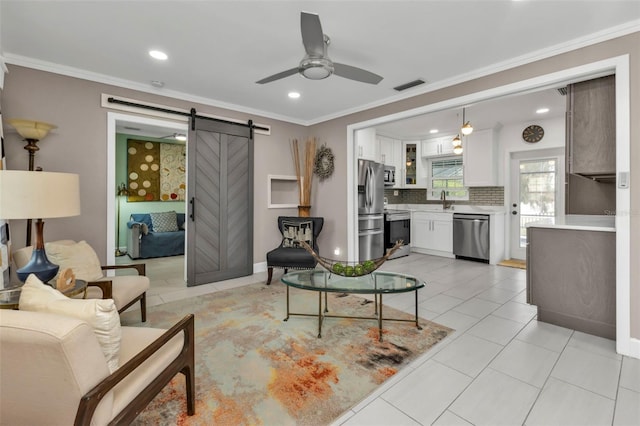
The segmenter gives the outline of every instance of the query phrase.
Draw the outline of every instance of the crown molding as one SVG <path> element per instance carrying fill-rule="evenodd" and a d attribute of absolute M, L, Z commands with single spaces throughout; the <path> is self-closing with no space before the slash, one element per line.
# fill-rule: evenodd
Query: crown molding
<path fill-rule="evenodd" d="M 627 23 L 519 56 L 424 86 L 376 101 L 313 119 L 305 120 L 239 105 L 233 104 L 163 88 L 158 89 L 151 86 L 102 74 L 26 57 L 5 52 L 4 63 L 21 66 L 129 89 L 202 104 L 286 122 L 304 126 L 309 126 L 321 123 L 431 92 L 544 59 L 574 50 L 634 33 L 640 31 L 640 20 L 635 20 Z M 0 65 L 5 66 L 0 55 Z"/>
<path fill-rule="evenodd" d="M 221 108 L 236 112 L 240 112 L 256 116 L 260 116 L 272 119 L 305 126 L 309 126 L 306 121 L 265 111 L 194 95 L 178 91 L 162 88 L 156 88 L 149 85 L 94 72 L 84 70 L 13 54 L 7 53 L 5 56 L 6 63 L 10 64 L 66 76 L 95 82 L 138 91 L 176 99 L 199 103 L 205 105 Z"/>
<path fill-rule="evenodd" d="M 628 35 L 640 31 L 640 19 L 630 22 L 552 46 L 525 54 L 494 64 L 430 84 L 418 86 L 415 90 L 410 90 L 406 93 L 399 94 L 377 101 L 373 102 L 308 121 L 309 125 L 317 124 L 345 116 L 424 94 L 493 74 L 565 53 L 595 44 Z"/>

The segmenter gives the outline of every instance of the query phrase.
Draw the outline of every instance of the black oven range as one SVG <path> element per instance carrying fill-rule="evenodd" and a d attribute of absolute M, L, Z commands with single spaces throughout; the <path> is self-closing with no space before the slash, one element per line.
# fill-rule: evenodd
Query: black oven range
<path fill-rule="evenodd" d="M 385 253 L 395 245 L 396 241 L 400 240 L 404 240 L 404 245 L 395 252 L 395 253 L 388 258 L 393 259 L 399 257 L 410 255 L 411 212 L 407 210 L 384 209 L 384 237 Z"/>

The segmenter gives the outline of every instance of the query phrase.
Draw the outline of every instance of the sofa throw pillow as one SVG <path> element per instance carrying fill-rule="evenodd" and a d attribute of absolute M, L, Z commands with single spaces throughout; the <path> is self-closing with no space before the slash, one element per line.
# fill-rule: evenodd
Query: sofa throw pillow
<path fill-rule="evenodd" d="M 313 221 L 295 222 L 286 221 L 282 220 L 283 236 L 282 247 L 301 247 L 298 241 L 304 241 L 312 247 L 314 246 L 313 237 Z"/>
<path fill-rule="evenodd" d="M 153 229 L 154 232 L 173 232 L 178 231 L 177 218 L 177 213 L 174 211 L 166 212 L 150 213 Z"/>
<path fill-rule="evenodd" d="M 110 299 L 70 299 L 57 290 L 41 282 L 35 275 L 30 274 L 22 288 L 19 301 L 19 309 L 25 311 L 33 311 L 51 313 L 77 318 L 86 322 L 91 326 L 105 356 L 109 370 L 112 374 L 119 366 L 119 353 L 121 341 L 121 332 L 120 319 L 114 301 Z"/>
<path fill-rule="evenodd" d="M 53 242 L 45 243 L 45 249 L 47 256 L 52 263 L 59 265 L 61 271 L 68 268 L 72 269 L 77 279 L 88 281 L 95 281 L 100 279 L 104 276 L 98 256 L 90 245 L 85 241 L 81 241 L 73 244 L 67 244 L 59 242 Z"/>

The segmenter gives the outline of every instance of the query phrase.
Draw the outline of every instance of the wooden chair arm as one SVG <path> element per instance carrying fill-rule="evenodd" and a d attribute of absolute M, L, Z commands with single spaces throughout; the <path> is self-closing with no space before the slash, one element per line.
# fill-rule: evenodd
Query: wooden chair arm
<path fill-rule="evenodd" d="M 102 293 L 102 299 L 113 299 L 112 282 L 111 280 L 104 280 L 102 281 L 97 281 L 89 282 L 88 281 L 87 286 L 93 286 L 98 287 L 101 289 Z"/>
<path fill-rule="evenodd" d="M 101 266 L 102 271 L 103 270 L 107 270 L 126 269 L 136 269 L 138 273 L 138 275 L 145 276 L 146 274 L 146 264 L 124 264 L 122 265 L 105 265 Z"/>
<path fill-rule="evenodd" d="M 182 371 L 186 363 L 193 368 L 195 355 L 194 346 L 195 342 L 194 327 L 194 314 L 189 314 L 173 326 L 153 342 L 97 385 L 81 398 L 74 424 L 79 425 L 89 425 L 99 403 L 105 395 L 159 349 L 180 332 L 184 332 L 184 341 L 182 350 L 175 360 L 152 381 L 122 412 L 134 410 L 132 420 L 138 414 L 177 373 Z M 118 424 L 118 419 L 128 417 L 119 413 L 111 423 Z"/>

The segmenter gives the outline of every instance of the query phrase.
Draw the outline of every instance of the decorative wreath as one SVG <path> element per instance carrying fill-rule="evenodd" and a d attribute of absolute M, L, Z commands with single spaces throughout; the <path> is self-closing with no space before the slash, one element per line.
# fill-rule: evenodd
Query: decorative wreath
<path fill-rule="evenodd" d="M 334 170 L 334 155 L 331 149 L 324 144 L 318 148 L 315 155 L 314 166 L 313 172 L 319 177 L 320 181 L 322 181 L 328 178 L 333 174 Z"/>

